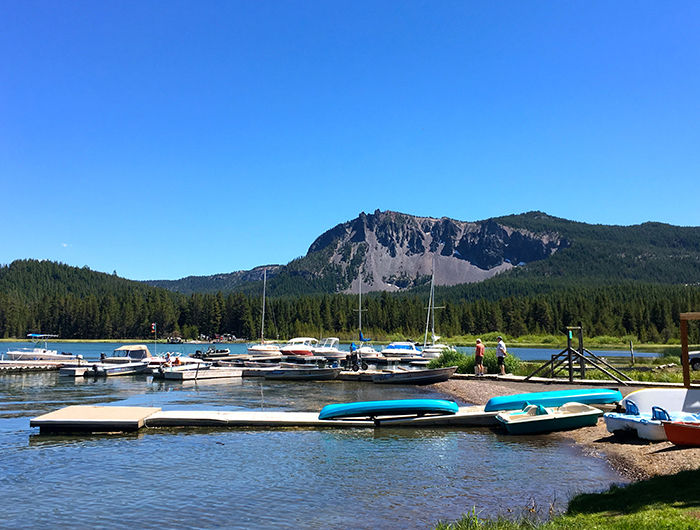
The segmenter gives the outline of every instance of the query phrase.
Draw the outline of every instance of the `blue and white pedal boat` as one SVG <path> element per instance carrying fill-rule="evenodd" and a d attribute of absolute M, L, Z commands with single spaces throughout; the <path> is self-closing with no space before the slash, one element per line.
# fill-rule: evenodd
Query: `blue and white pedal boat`
<path fill-rule="evenodd" d="M 686 422 L 695 422 L 700 421 L 700 389 L 671 389 L 649 388 L 636 391 L 629 394 L 620 402 L 625 412 L 610 412 L 603 415 L 607 430 L 615 435 L 628 434 L 635 435 L 640 438 L 652 441 L 663 441 L 667 439 L 663 425 L 663 421 Z"/>
<path fill-rule="evenodd" d="M 617 403 L 622 400 L 622 394 L 617 390 L 593 388 L 528 393 L 493 397 L 487 403 L 484 409 L 487 412 L 510 410 L 521 410 L 527 405 L 540 405 L 544 407 L 559 407 L 570 402 L 575 402 L 585 404 L 606 404 Z"/>
<path fill-rule="evenodd" d="M 368 418 L 435 415 L 455 415 L 459 410 L 458 405 L 453 401 L 437 399 L 406 399 L 402 400 L 387 400 L 356 402 L 326 405 L 320 412 L 318 418 L 322 420 L 340 420 L 352 418 Z"/>

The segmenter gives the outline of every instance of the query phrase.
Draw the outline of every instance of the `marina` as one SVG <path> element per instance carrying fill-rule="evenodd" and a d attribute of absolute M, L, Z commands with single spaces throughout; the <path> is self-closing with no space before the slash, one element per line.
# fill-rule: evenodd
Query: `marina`
<path fill-rule="evenodd" d="M 536 498 L 545 503 L 566 492 L 601 489 L 614 482 L 625 482 L 602 459 L 586 456 L 570 444 L 557 439 L 527 436 L 516 439 L 493 429 L 495 414 L 461 401 L 457 414 L 375 422 L 367 420 L 335 420 L 319 425 L 319 411 L 328 404 L 394 399 L 444 399 L 429 387 L 369 384 L 353 380 L 317 381 L 288 381 L 249 377 L 188 381 L 154 380 L 151 375 L 99 378 L 65 378 L 55 371 L 0 375 L 0 441 L 5 446 L 0 472 L 12 482 L 14 501 L 4 515 L 7 526 L 67 524 L 86 510 L 98 513 L 91 521 L 100 526 L 139 525 L 155 516 L 161 524 L 177 526 L 195 516 L 199 526 L 251 527 L 287 526 L 424 527 L 435 524 L 436 516 L 456 518 L 473 507 L 498 513 L 501 505 L 524 506 L 532 496 L 510 479 L 514 470 L 532 469 Z M 57 422 L 73 423 L 74 433 L 42 435 L 42 426 L 29 426 L 47 414 Z M 123 512 L 120 499 L 129 495 L 135 482 L 149 493 L 149 504 Z M 391 469 L 392 489 L 378 487 L 367 473 L 367 465 Z M 209 502 L 199 494 L 214 482 L 218 492 L 236 496 L 236 504 Z M 178 489 L 194 493 L 180 497 L 173 506 L 170 484 L 173 469 L 178 469 Z M 98 359 L 101 345 L 83 349 L 88 359 Z M 472 493 L 488 487 L 498 499 Z M 478 465 L 466 464 L 475 450 L 480 456 Z M 91 434 L 86 422 L 109 434 Z M 55 511 L 47 517 L 44 503 L 52 503 Z M 39 505 L 31 501 L 38 491 L 44 500 Z M 231 470 L 222 473 L 222 461 Z M 84 473 L 93 467 L 101 473 Z M 559 463 L 568 462 L 563 472 Z"/>

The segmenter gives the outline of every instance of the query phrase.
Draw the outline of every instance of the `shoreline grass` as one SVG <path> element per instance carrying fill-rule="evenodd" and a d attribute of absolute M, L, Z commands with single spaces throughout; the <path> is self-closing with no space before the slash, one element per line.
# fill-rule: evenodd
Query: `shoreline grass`
<path fill-rule="evenodd" d="M 551 530 L 568 529 L 635 530 L 639 528 L 689 529 L 700 528 L 700 469 L 656 477 L 622 486 L 613 485 L 606 491 L 599 493 L 583 493 L 572 498 L 564 514 L 554 515 L 550 509 L 547 513 L 532 507 L 523 508 L 525 514 L 513 520 L 502 517 L 491 519 L 479 517 L 475 509 L 458 520 L 450 522 L 440 521 L 435 526 L 436 530 L 467 530 L 478 529 L 507 530 L 536 529 Z"/>

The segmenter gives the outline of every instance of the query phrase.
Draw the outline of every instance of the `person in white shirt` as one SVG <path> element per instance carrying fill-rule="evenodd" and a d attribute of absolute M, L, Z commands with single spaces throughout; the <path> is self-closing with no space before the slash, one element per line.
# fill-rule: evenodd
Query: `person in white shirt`
<path fill-rule="evenodd" d="M 498 342 L 496 347 L 497 353 L 498 366 L 500 371 L 500 375 L 506 375 L 505 368 L 505 357 L 507 354 L 507 349 L 502 337 L 498 335 L 497 340 Z"/>

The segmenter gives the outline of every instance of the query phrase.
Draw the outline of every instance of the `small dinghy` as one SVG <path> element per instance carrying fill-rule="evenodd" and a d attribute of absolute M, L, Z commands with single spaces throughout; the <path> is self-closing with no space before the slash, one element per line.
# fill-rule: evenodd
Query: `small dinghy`
<path fill-rule="evenodd" d="M 356 402 L 326 405 L 319 414 L 319 420 L 357 418 L 365 417 L 374 418 L 382 416 L 403 416 L 414 415 L 418 416 L 429 415 L 452 415 L 457 413 L 459 409 L 458 405 L 452 401 L 437 399 L 403 399 L 399 400 L 387 400 Z"/>
<path fill-rule="evenodd" d="M 499 422 L 504 425 L 509 434 L 534 434 L 573 429 L 596 425 L 598 418 L 603 415 L 603 411 L 586 404 L 570 402 L 559 407 L 547 408 L 541 405 L 526 405 L 521 411 L 513 412 L 500 412 L 496 417 Z"/>
<path fill-rule="evenodd" d="M 520 410 L 527 405 L 531 404 L 546 407 L 560 407 L 566 403 L 573 402 L 588 404 L 604 404 L 617 403 L 622 400 L 622 395 L 618 390 L 591 388 L 578 389 L 538 392 L 493 397 L 487 403 L 485 407 L 486 412 L 510 410 Z"/>
<path fill-rule="evenodd" d="M 667 439 L 674 444 L 679 446 L 700 447 L 700 418 L 695 422 L 670 422 L 666 421 L 662 422 Z"/>

